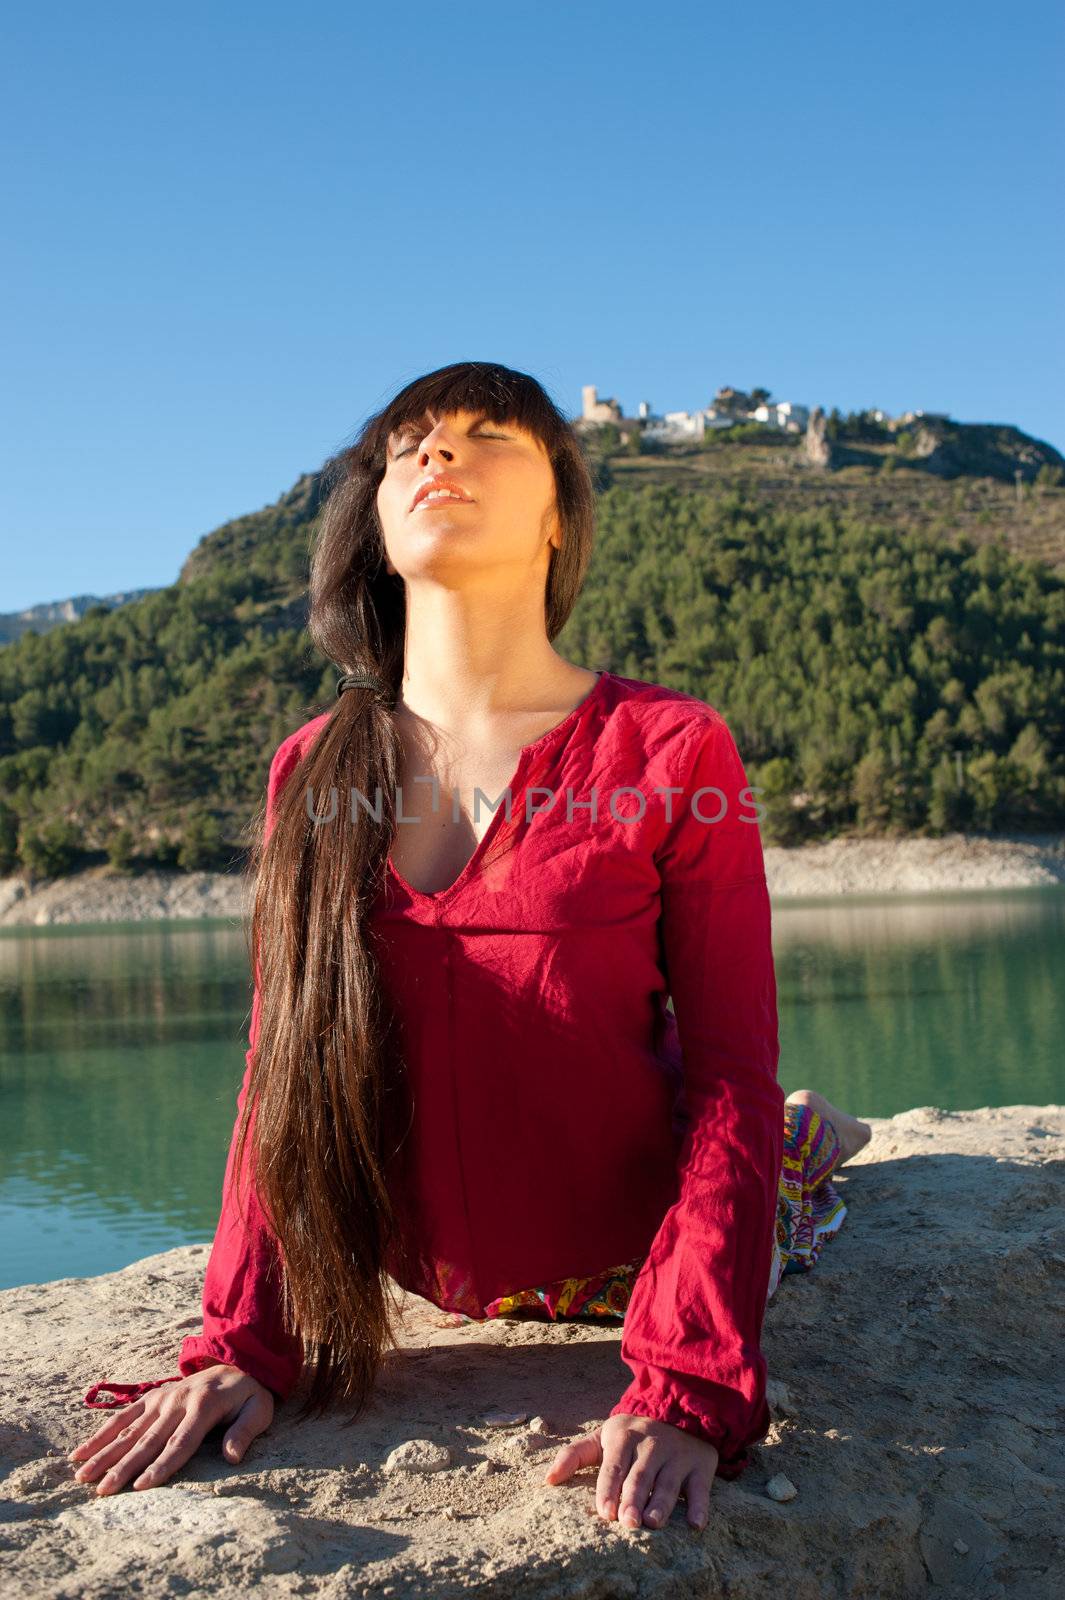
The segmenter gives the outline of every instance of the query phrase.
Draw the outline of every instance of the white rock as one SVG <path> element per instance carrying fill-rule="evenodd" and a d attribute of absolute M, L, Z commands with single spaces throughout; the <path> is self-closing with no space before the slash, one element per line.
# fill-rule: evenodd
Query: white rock
<path fill-rule="evenodd" d="M 57 1515 L 56 1524 L 64 1534 L 79 1533 L 87 1522 L 119 1537 L 158 1542 L 164 1533 L 171 1538 L 200 1533 L 204 1539 L 229 1532 L 235 1538 L 239 1532 L 239 1519 L 249 1503 L 239 1506 L 231 1500 L 218 1502 L 199 1488 L 192 1488 L 180 1483 L 167 1485 L 171 1492 L 165 1497 L 154 1492 L 132 1491 L 122 1495 L 96 1496 L 94 1487 L 92 1499 L 69 1507 Z M 276 1519 L 270 1516 L 268 1522 L 276 1532 Z"/>
<path fill-rule="evenodd" d="M 969 1547 L 967 1543 L 958 1537 L 954 1542 L 953 1547 L 956 1552 L 963 1555 L 969 1552 Z"/>
<path fill-rule="evenodd" d="M 451 1453 L 447 1446 L 425 1439 L 413 1439 L 405 1442 L 391 1451 L 383 1466 L 383 1473 L 388 1474 L 400 1471 L 411 1473 L 433 1473 L 450 1465 Z"/>
<path fill-rule="evenodd" d="M 765 1487 L 765 1492 L 769 1497 L 778 1502 L 789 1502 L 797 1496 L 798 1490 L 788 1477 L 782 1473 L 778 1473 L 769 1480 Z"/>
<path fill-rule="evenodd" d="M 509 1427 L 527 1422 L 527 1413 L 493 1411 L 484 1414 L 482 1418 L 484 1425 L 491 1427 Z"/>
<path fill-rule="evenodd" d="M 543 1417 L 539 1416 L 534 1416 L 528 1424 L 529 1432 L 541 1435 L 549 1435 L 553 1431 Z"/>
<path fill-rule="evenodd" d="M 524 1430 L 511 1434 L 500 1440 L 494 1447 L 494 1458 L 499 1464 L 512 1466 L 519 1465 L 529 1458 L 538 1455 L 553 1448 L 553 1442 L 542 1435 Z"/>

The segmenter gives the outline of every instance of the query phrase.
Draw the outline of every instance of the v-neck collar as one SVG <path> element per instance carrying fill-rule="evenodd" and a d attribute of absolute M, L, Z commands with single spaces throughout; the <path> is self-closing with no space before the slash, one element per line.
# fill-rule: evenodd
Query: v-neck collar
<path fill-rule="evenodd" d="M 550 729 L 520 749 L 515 771 L 504 792 L 511 795 L 511 812 L 530 760 L 545 746 L 560 736 L 569 732 L 598 699 L 605 682 L 613 676 L 607 669 L 598 669 L 596 681 L 576 707 Z M 390 850 L 386 864 L 387 873 L 415 900 L 422 903 L 439 903 L 448 899 L 462 888 L 480 863 L 501 825 L 501 819 L 506 817 L 507 808 L 504 801 L 494 812 L 488 827 L 461 871 L 451 884 L 435 892 L 425 892 L 417 889 L 407 881 L 394 865 Z"/>

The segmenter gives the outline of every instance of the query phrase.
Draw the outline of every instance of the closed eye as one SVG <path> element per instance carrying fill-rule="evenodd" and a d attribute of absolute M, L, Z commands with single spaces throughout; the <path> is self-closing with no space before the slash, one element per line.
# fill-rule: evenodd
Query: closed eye
<path fill-rule="evenodd" d="M 480 430 L 472 431 L 470 436 L 475 437 L 479 437 L 505 439 L 509 437 L 507 434 L 497 434 L 485 433 Z M 411 451 L 415 447 L 413 444 L 398 452 L 393 457 L 394 460 L 398 459 Z"/>

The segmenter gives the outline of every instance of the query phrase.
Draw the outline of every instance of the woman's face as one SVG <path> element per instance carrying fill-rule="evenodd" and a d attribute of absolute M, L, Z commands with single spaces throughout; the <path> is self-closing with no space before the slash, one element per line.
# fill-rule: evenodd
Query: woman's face
<path fill-rule="evenodd" d="M 473 570 L 507 566 L 547 572 L 550 545 L 558 546 L 560 537 L 555 510 L 556 488 L 551 462 L 539 438 L 510 423 L 497 424 L 471 411 L 458 411 L 411 425 L 388 440 L 386 469 L 377 492 L 377 510 L 384 536 L 387 568 L 407 578 L 457 576 Z M 469 499 L 413 500 L 425 479 L 442 474 L 453 480 Z"/>

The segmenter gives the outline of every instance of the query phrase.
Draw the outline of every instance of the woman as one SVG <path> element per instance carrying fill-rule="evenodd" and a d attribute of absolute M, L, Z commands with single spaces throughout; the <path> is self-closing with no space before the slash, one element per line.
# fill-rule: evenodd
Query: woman
<path fill-rule="evenodd" d="M 225 1421 L 224 1454 L 237 1462 L 308 1367 L 311 1381 L 301 1417 L 345 1401 L 360 1414 L 386 1352 L 399 1346 L 395 1283 L 471 1318 L 526 1314 L 624 1317 L 621 1353 L 633 1379 L 601 1428 L 558 1451 L 546 1482 L 598 1463 L 597 1510 L 632 1526 L 663 1524 L 683 1490 L 691 1524 L 704 1524 L 713 1476 L 736 1477 L 769 1427 L 760 1323 L 780 1272 L 809 1266 L 844 1214 L 827 1176 L 869 1133 L 808 1091 L 786 1103 L 777 1081 L 778 1042 L 768 900 L 756 810 L 730 730 L 714 708 L 680 691 L 570 664 L 550 647 L 574 607 L 591 557 L 595 494 L 577 435 L 533 378 L 489 363 L 457 363 L 410 383 L 331 464 L 311 570 L 309 631 L 322 653 L 345 666 L 336 706 L 284 739 L 271 762 L 264 825 L 256 845 L 252 944 L 256 982 L 247 1064 L 204 1292 L 204 1332 L 182 1342 L 178 1376 L 136 1385 L 96 1384 L 85 1401 L 124 1408 L 74 1453 L 99 1492 L 162 1483 Z M 95 1402 L 102 1387 L 130 1398 Z"/>

